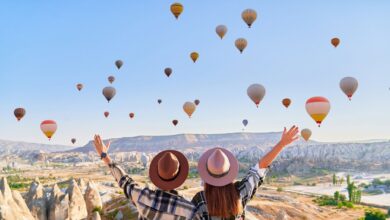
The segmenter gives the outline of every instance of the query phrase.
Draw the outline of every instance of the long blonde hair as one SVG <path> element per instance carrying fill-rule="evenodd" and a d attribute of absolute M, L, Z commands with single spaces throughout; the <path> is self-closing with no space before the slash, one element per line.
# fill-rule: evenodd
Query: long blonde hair
<path fill-rule="evenodd" d="M 237 189 L 233 183 L 231 183 L 225 186 L 219 187 L 210 185 L 205 182 L 204 188 L 208 211 L 210 216 L 216 216 L 224 218 L 228 218 L 232 216 L 235 216 L 242 213 L 243 210 L 241 202 L 239 193 Z"/>

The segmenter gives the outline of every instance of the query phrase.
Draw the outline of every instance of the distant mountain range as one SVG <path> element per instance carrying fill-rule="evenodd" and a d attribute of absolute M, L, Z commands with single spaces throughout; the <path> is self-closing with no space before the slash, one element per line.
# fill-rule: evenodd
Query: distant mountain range
<path fill-rule="evenodd" d="M 33 151 L 39 151 L 50 152 L 67 151 L 72 149 L 76 147 L 69 146 L 59 145 L 51 145 L 45 144 L 31 143 L 14 141 L 2 140 L 0 140 L 0 152 L 12 152 Z"/>

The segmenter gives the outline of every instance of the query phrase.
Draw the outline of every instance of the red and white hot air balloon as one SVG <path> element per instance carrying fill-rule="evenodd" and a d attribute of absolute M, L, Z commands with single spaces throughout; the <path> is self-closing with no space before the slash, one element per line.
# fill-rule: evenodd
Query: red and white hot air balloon
<path fill-rule="evenodd" d="M 57 125 L 55 121 L 53 120 L 45 120 L 41 122 L 40 127 L 42 131 L 48 138 L 50 140 L 52 136 L 53 136 L 57 129 Z"/>
<path fill-rule="evenodd" d="M 318 125 L 320 127 L 321 124 L 328 114 L 330 110 L 330 103 L 328 99 L 324 97 L 316 96 L 318 97 L 313 97 L 308 99 L 306 102 L 306 110 L 307 112 L 313 119 Z"/>

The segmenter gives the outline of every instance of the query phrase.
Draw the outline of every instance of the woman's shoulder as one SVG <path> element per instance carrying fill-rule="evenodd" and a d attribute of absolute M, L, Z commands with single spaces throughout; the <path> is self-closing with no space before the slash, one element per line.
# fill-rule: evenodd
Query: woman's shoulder
<path fill-rule="evenodd" d="M 194 195 L 194 196 L 192 200 L 193 203 L 197 204 L 201 202 L 204 202 L 205 201 L 204 196 L 204 191 L 200 191 L 198 192 Z"/>

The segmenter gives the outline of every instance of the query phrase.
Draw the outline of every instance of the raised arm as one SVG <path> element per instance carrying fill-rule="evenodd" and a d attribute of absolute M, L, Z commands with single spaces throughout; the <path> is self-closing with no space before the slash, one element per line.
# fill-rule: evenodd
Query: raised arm
<path fill-rule="evenodd" d="M 297 126 L 293 125 L 295 126 L 291 127 L 288 131 L 285 127 L 281 138 L 281 139 L 273 148 L 270 152 L 267 153 L 264 157 L 259 160 L 259 167 L 262 168 L 267 168 L 279 154 L 283 149 L 283 148 L 297 140 L 299 138 L 298 134 L 299 130 Z"/>

